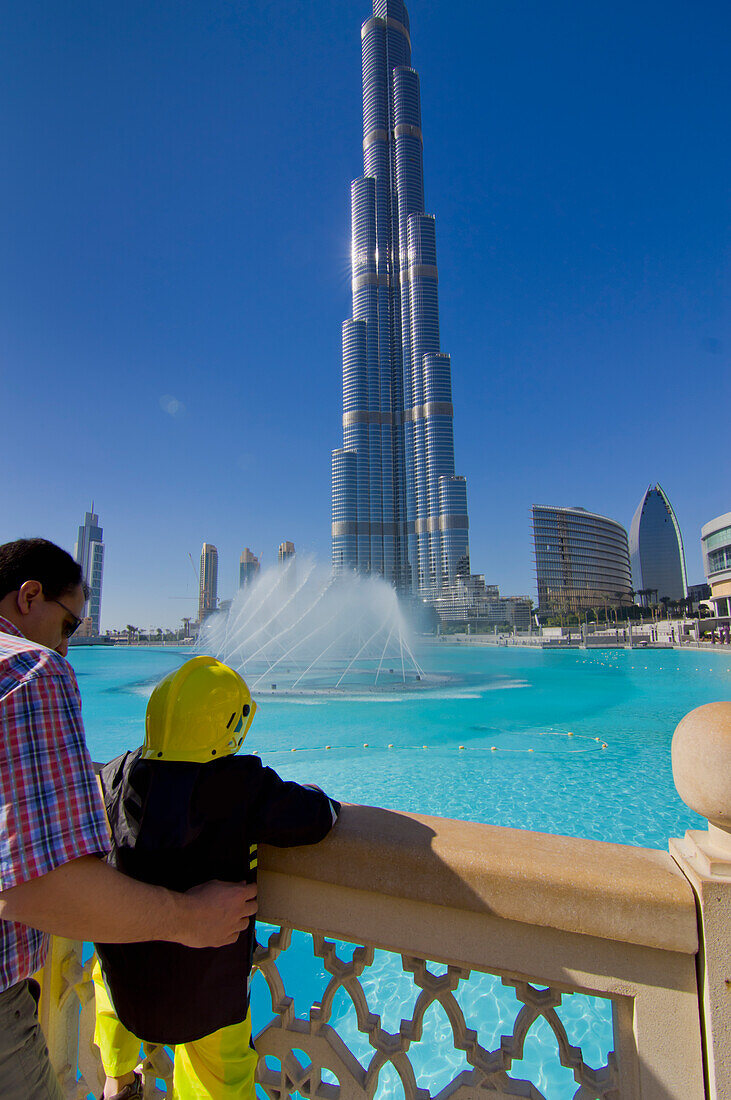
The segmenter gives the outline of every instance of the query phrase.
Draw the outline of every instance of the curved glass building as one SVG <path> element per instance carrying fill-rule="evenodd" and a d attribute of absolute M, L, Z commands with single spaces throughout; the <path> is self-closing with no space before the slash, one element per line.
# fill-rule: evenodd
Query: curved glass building
<path fill-rule="evenodd" d="M 343 446 L 332 455 L 332 548 L 334 571 L 354 570 L 381 574 L 399 589 L 435 599 L 459 577 L 469 574 L 468 523 L 465 479 L 455 476 L 450 358 L 440 350 L 435 217 L 425 212 L 419 77 L 411 65 L 411 43 L 408 14 L 403 0 L 373 0 L 373 16 L 362 25 L 363 150 L 364 174 L 351 185 L 351 243 L 352 317 L 343 324 Z"/>
<path fill-rule="evenodd" d="M 614 606 L 630 603 L 632 599 L 632 579 L 627 534 L 622 524 L 579 507 L 569 508 L 533 506 L 532 515 L 539 610 L 568 613 L 591 609 L 605 605 Z"/>
<path fill-rule="evenodd" d="M 705 573 L 711 589 L 711 597 L 717 616 L 722 617 L 731 616 L 731 512 L 727 512 L 706 524 L 701 528 L 701 542 Z"/>
<path fill-rule="evenodd" d="M 635 591 L 643 605 L 660 602 L 663 598 L 675 601 L 685 599 L 688 595 L 684 550 L 681 532 L 671 505 L 660 484 L 648 487 L 637 508 L 631 524 L 629 540 L 632 573 Z"/>

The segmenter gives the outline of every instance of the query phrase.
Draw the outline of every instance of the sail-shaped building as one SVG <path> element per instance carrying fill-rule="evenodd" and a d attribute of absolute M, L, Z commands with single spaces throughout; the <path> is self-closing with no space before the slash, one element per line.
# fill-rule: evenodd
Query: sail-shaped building
<path fill-rule="evenodd" d="M 629 544 L 634 588 L 639 597 L 639 602 L 645 606 L 665 599 L 679 601 L 686 598 L 688 594 L 684 549 L 681 530 L 670 502 L 660 484 L 647 488 L 635 512 L 630 529 Z"/>
<path fill-rule="evenodd" d="M 450 357 L 440 349 L 435 217 L 425 211 L 419 76 L 411 66 L 411 44 L 408 14 L 403 0 L 373 0 L 373 15 L 362 25 L 363 147 L 364 172 L 351 186 L 352 317 L 343 323 L 343 446 L 332 455 L 332 545 L 334 570 L 381 574 L 401 591 L 441 600 L 458 579 L 469 576 L 468 521 L 465 478 L 455 475 Z"/>

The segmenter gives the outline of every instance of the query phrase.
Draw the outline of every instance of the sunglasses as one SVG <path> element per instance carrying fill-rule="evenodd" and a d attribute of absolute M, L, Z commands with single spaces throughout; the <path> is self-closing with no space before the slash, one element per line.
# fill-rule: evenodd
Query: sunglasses
<path fill-rule="evenodd" d="M 74 622 L 64 622 L 62 629 L 62 633 L 65 638 L 70 638 L 78 629 L 81 625 L 83 620 L 77 616 L 63 603 L 57 599 L 50 600 L 59 605 L 71 618 Z"/>

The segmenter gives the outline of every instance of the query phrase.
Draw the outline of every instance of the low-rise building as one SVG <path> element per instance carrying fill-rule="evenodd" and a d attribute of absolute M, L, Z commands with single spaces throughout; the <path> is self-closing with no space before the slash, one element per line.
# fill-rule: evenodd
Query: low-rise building
<path fill-rule="evenodd" d="M 531 622 L 532 600 L 526 596 L 500 597 L 499 586 L 486 584 L 482 574 L 468 574 L 464 576 L 457 575 L 451 583 L 443 587 L 429 602 L 433 606 L 442 622 L 472 624 L 478 629 L 491 629 L 495 627 L 506 627 L 510 629 L 528 630 Z"/>
<path fill-rule="evenodd" d="M 717 617 L 731 617 L 731 512 L 727 512 L 704 525 L 701 531 L 701 544 L 706 578 L 711 589 L 710 600 L 713 603 Z"/>

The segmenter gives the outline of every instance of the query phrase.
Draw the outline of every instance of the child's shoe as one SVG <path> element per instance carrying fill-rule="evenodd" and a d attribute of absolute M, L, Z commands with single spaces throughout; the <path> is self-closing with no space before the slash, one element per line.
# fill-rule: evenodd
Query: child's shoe
<path fill-rule="evenodd" d="M 116 1093 L 111 1097 L 106 1098 L 106 1100 L 142 1100 L 143 1096 L 143 1080 L 141 1074 L 135 1073 L 135 1079 L 133 1083 L 127 1085 L 120 1091 Z M 105 1100 L 103 1093 L 99 1100 Z"/>

